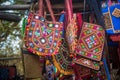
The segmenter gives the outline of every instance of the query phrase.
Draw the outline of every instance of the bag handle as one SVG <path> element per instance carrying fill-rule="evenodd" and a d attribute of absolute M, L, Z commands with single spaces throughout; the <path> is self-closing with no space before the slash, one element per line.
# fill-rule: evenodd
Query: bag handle
<path fill-rule="evenodd" d="M 69 23 L 72 19 L 73 15 L 72 3 L 72 0 L 65 0 L 66 10 L 67 16 L 67 20 Z"/>
<path fill-rule="evenodd" d="M 91 9 L 91 11 L 92 9 L 96 18 L 97 23 L 103 27 L 105 30 L 105 26 L 103 17 L 98 5 L 97 0 L 87 0 L 88 3 Z"/>
<path fill-rule="evenodd" d="M 81 29 L 83 24 L 83 20 L 82 15 L 81 13 L 77 13 L 77 23 L 79 27 L 78 28 L 78 34 L 77 32 L 78 36 L 79 37 Z"/>
<path fill-rule="evenodd" d="M 56 22 L 53 11 L 52 12 L 52 8 L 51 5 L 50 0 L 45 0 L 47 5 L 47 7 L 48 9 L 53 22 Z M 39 15 L 42 16 L 43 14 L 43 0 L 39 0 Z"/>
<path fill-rule="evenodd" d="M 86 9 L 86 0 L 84 0 L 84 4 L 83 13 L 85 13 Z M 85 21 L 85 14 L 83 14 L 83 21 Z"/>
<path fill-rule="evenodd" d="M 46 0 L 47 6 L 49 11 L 52 18 L 53 22 L 56 22 L 54 14 L 52 8 L 50 1 L 51 0 Z"/>
<path fill-rule="evenodd" d="M 39 4 L 38 2 L 39 7 L 39 11 L 38 12 L 40 16 L 43 16 L 43 0 L 39 0 Z"/>

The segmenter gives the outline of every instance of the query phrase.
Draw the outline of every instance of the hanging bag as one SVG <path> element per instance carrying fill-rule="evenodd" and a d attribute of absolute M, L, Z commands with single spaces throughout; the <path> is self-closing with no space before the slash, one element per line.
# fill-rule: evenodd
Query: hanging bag
<path fill-rule="evenodd" d="M 61 40 L 62 34 L 63 23 L 61 22 L 56 22 L 53 12 L 51 8 L 50 0 L 45 0 L 49 11 L 52 18 L 52 21 L 48 21 L 44 18 L 42 14 L 43 12 L 43 0 L 39 0 L 39 9 L 37 14 L 37 12 L 32 14 L 33 15 L 29 17 L 30 19 L 30 20 L 26 26 L 25 41 L 26 48 L 30 51 L 37 55 L 43 56 L 56 54 L 58 52 L 60 44 L 61 44 Z"/>
<path fill-rule="evenodd" d="M 75 49 L 76 45 L 77 37 L 77 26 L 76 19 L 76 15 L 73 15 L 72 11 L 73 13 L 72 6 L 72 0 L 65 0 L 66 7 L 67 11 L 67 15 L 68 19 L 67 20 L 67 25 L 68 23 L 66 30 L 66 32 L 65 36 L 66 34 L 66 39 L 68 44 L 70 53 L 74 54 Z"/>
<path fill-rule="evenodd" d="M 58 71 L 60 71 L 61 74 L 63 74 L 63 75 L 71 75 L 74 74 L 73 67 L 72 67 L 72 58 L 70 58 L 70 56 L 69 56 L 69 52 L 67 48 L 65 48 L 66 43 L 65 43 L 65 40 L 63 40 L 63 45 L 60 46 L 59 53 L 55 55 L 52 56 L 53 57 L 53 62 L 55 66 L 58 69 Z M 65 45 L 64 45 L 65 44 Z"/>
<path fill-rule="evenodd" d="M 107 4 L 108 2 L 107 7 L 103 8 L 102 11 L 104 17 L 105 25 L 106 30 L 107 34 L 115 34 L 120 33 L 120 6 L 119 2 L 120 4 L 120 0 L 118 0 L 118 3 L 113 5 L 112 6 L 111 0 L 107 0 Z"/>
<path fill-rule="evenodd" d="M 82 28 L 79 39 L 77 45 L 76 50 L 76 54 L 78 55 L 74 61 L 75 63 L 81 65 L 95 70 L 99 70 L 100 68 L 100 66 L 98 62 L 96 61 L 101 61 L 103 50 L 104 45 L 105 33 L 103 27 L 99 25 L 91 23 L 84 22 Z M 93 5 L 97 5 L 97 4 L 96 0 L 90 0 L 92 1 L 88 4 L 91 4 L 90 6 L 93 4 L 91 3 L 96 3 Z M 97 8 L 95 9 L 99 10 L 98 7 L 93 6 L 96 8 L 92 8 L 94 9 Z M 84 5 L 86 5 L 86 1 L 84 1 Z"/>

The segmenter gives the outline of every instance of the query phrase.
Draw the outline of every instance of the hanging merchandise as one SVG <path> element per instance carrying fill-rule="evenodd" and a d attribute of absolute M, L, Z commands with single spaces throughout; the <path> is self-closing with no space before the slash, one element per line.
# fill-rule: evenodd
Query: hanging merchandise
<path fill-rule="evenodd" d="M 79 39 L 77 44 L 76 51 L 77 55 L 75 60 L 74 61 L 75 63 L 81 65 L 95 70 L 99 70 L 100 69 L 100 65 L 98 61 L 101 61 L 103 50 L 105 37 L 105 33 L 103 27 L 99 25 L 91 23 L 84 22 L 82 26 L 82 27 Z M 92 0 L 90 3 L 90 7 L 94 1 L 96 4 L 93 5 L 99 5 L 97 4 L 96 0 Z M 86 1 L 84 0 L 84 8 L 85 10 Z M 97 7 L 99 6 L 95 7 L 97 9 L 99 8 Z"/>
<path fill-rule="evenodd" d="M 59 53 L 55 55 L 53 55 L 53 62 L 55 66 L 60 72 L 61 73 L 65 75 L 70 75 L 74 74 L 73 68 L 72 65 L 72 60 L 69 56 L 69 52 L 68 52 L 67 48 L 64 47 L 64 45 L 61 45 L 59 51 Z"/>
<path fill-rule="evenodd" d="M 53 60 L 50 62 L 54 62 L 53 63 L 47 66 L 46 64 L 47 69 L 51 67 L 48 66 L 52 66 L 50 65 L 54 66 L 54 78 L 57 79 L 63 79 L 64 78 L 65 79 L 71 77 L 70 74 L 71 76 L 74 72 L 73 73 L 73 69 L 71 65 L 72 59 L 69 58 L 69 54 L 67 48 L 65 50 L 64 46 L 66 45 L 66 43 L 63 47 L 62 43 L 58 52 L 60 52 L 54 55 L 53 54 L 51 59 Z M 62 13 L 60 17 L 59 22 L 63 22 L 64 20 L 65 14 Z M 64 45 L 64 38 L 62 41 Z M 51 74 L 50 72 L 49 74 Z M 47 61 L 48 63 L 48 60 Z"/>
<path fill-rule="evenodd" d="M 105 34 L 103 28 L 101 26 L 94 24 L 84 22 L 82 28 L 81 33 L 79 39 L 79 45 L 77 47 L 77 51 L 76 49 L 77 54 L 81 55 L 82 56 L 96 61 L 100 61 L 101 60 L 104 44 L 104 38 Z"/>
<path fill-rule="evenodd" d="M 50 0 L 45 0 L 49 11 L 53 21 L 48 21 L 44 18 L 42 14 L 43 12 L 43 0 L 39 0 L 39 8 L 38 13 L 30 13 L 28 19 L 28 24 L 27 22 L 25 33 L 26 31 L 25 36 L 25 44 L 27 48 L 27 49 L 35 54 L 42 56 L 48 55 L 52 55 L 58 53 L 59 47 L 61 43 L 63 23 L 61 22 L 56 22 L 55 17 L 54 17 L 50 2 Z"/>
<path fill-rule="evenodd" d="M 104 17 L 106 32 L 109 34 L 115 34 L 120 33 L 120 25 L 119 27 L 120 23 L 120 3 L 119 5 L 120 1 L 118 0 L 117 0 L 118 2 L 118 4 L 114 4 L 113 6 L 111 0 L 107 0 L 107 6 L 106 7 L 102 9 L 102 12 Z"/>
<path fill-rule="evenodd" d="M 72 12 L 73 11 L 72 8 L 72 0 L 65 0 L 66 7 L 67 11 L 66 14 L 67 12 L 67 19 L 68 17 L 67 22 L 68 26 L 67 24 L 66 35 L 66 39 L 69 47 L 70 53 L 74 54 L 75 49 L 76 45 L 77 37 L 77 28 L 76 17 L 76 13 L 74 16 Z"/>
<path fill-rule="evenodd" d="M 74 80 L 80 80 L 84 79 L 89 78 L 91 74 L 90 69 L 82 66 L 76 65 L 74 65 L 75 75 L 76 73 L 76 79 Z"/>

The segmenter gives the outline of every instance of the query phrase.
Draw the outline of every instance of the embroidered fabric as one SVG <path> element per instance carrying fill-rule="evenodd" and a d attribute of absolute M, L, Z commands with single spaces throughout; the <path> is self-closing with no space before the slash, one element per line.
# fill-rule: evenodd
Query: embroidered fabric
<path fill-rule="evenodd" d="M 84 22 L 83 26 L 82 27 L 81 33 L 79 38 L 78 45 L 76 49 L 76 53 L 79 54 L 79 55 L 87 58 L 90 59 L 97 61 L 100 61 L 102 57 L 102 55 L 104 44 L 105 33 L 102 27 L 98 25 Z"/>
<path fill-rule="evenodd" d="M 68 25 L 66 31 L 66 39 L 68 43 L 70 52 L 73 53 L 74 53 L 75 49 L 77 44 L 76 45 L 77 41 L 77 35 L 78 27 L 76 21 L 76 14 L 74 14 L 74 16 L 70 23 Z"/>
<path fill-rule="evenodd" d="M 48 21 L 41 16 L 43 15 L 39 14 L 40 12 L 41 14 L 41 11 L 38 13 L 31 13 L 30 14 L 28 18 L 28 21 L 26 27 L 25 40 L 25 44 L 28 50 L 34 53 L 34 54 L 42 56 L 55 54 L 58 53 L 59 47 L 61 43 L 62 33 L 63 27 L 63 23 L 61 22 L 56 22 L 54 18 L 53 13 L 51 9 L 50 1 L 48 0 L 46 0 L 47 5 L 50 13 L 53 20 L 54 21 Z M 42 0 L 39 1 L 42 2 Z M 40 7 L 41 9 L 41 4 Z"/>
<path fill-rule="evenodd" d="M 75 49 L 76 45 L 77 37 L 77 33 L 78 29 L 76 19 L 77 21 L 76 16 L 76 14 L 73 14 L 72 5 L 72 0 L 65 0 L 67 11 L 68 14 L 67 15 L 68 19 L 67 20 L 68 24 L 67 22 L 66 34 L 64 35 L 66 35 L 66 39 L 68 44 L 70 53 L 73 54 L 74 54 Z"/>
<path fill-rule="evenodd" d="M 102 9 L 102 11 L 104 18 L 105 22 L 106 32 L 109 34 L 115 34 L 120 33 L 120 26 L 119 28 L 120 22 L 120 4 L 118 4 L 112 5 L 111 0 L 108 0 L 108 5 L 107 3 L 108 6 Z M 118 3 L 120 3 L 119 0 Z"/>
<path fill-rule="evenodd" d="M 59 50 L 59 54 L 58 52 L 57 54 L 52 56 L 53 58 L 53 62 L 55 66 L 60 72 L 61 73 L 65 75 L 70 75 L 74 74 L 74 73 L 72 65 L 72 60 L 69 55 L 69 53 L 67 49 L 68 48 L 65 48 L 62 44 Z"/>

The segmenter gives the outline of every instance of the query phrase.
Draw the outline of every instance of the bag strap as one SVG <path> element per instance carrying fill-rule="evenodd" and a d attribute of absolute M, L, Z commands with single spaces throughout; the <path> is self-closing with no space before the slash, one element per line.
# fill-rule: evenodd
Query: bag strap
<path fill-rule="evenodd" d="M 72 11 L 73 13 L 72 6 L 72 0 L 65 0 L 66 10 L 67 18 L 67 22 L 70 22 L 72 19 L 73 15 Z"/>
<path fill-rule="evenodd" d="M 84 4 L 83 13 L 85 13 L 86 9 L 86 0 L 84 0 Z M 83 21 L 85 21 L 85 14 L 83 14 Z"/>
<path fill-rule="evenodd" d="M 47 7 L 48 9 L 53 22 L 56 22 L 53 11 L 52 12 L 52 8 L 51 5 L 50 0 L 45 0 L 47 5 Z M 38 11 L 40 16 L 43 16 L 43 0 L 39 0 L 39 11 Z"/>
<path fill-rule="evenodd" d="M 54 23 L 55 22 L 56 22 L 54 14 L 52 8 L 50 0 L 45 0 L 47 4 L 48 9 Z"/>
<path fill-rule="evenodd" d="M 77 32 L 79 38 L 80 33 L 83 23 L 82 14 L 81 13 L 77 13 L 77 23 L 79 27 L 78 28 L 78 34 Z"/>
<path fill-rule="evenodd" d="M 38 6 L 39 4 L 39 8 L 38 12 L 40 16 L 43 16 L 43 0 L 39 0 Z"/>
<path fill-rule="evenodd" d="M 90 23 L 94 23 L 95 19 L 94 21 L 95 18 L 94 13 L 92 14 L 90 14 L 89 21 Z"/>
<path fill-rule="evenodd" d="M 103 18 L 101 11 L 100 12 L 101 8 L 100 10 L 97 2 L 97 0 L 87 0 L 88 3 L 90 7 L 93 11 L 95 15 L 97 21 L 99 25 L 100 25 L 105 29 L 104 19 Z"/>

